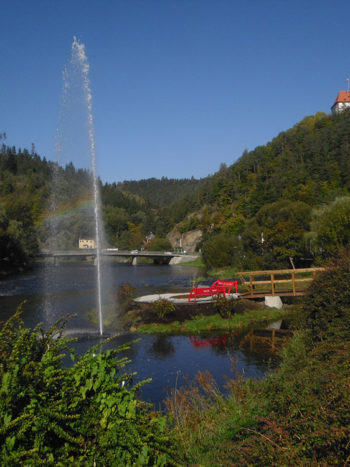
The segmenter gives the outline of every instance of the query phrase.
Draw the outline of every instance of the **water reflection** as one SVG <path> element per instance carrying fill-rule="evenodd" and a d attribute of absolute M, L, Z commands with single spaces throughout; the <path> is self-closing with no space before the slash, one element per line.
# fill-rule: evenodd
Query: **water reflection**
<path fill-rule="evenodd" d="M 198 371 L 210 371 L 220 388 L 224 389 L 227 378 L 235 378 L 237 374 L 252 378 L 261 378 L 278 363 L 274 354 L 258 345 L 256 338 L 253 346 L 245 334 L 232 333 L 227 335 L 178 336 L 140 335 L 125 333 L 113 339 L 103 347 L 107 349 L 130 343 L 130 348 L 121 353 L 119 357 L 126 357 L 131 360 L 125 369 L 128 373 L 136 372 L 134 383 L 152 377 L 152 382 L 143 386 L 141 390 L 142 398 L 158 406 L 174 387 L 179 387 L 194 377 Z M 94 271 L 92 264 L 75 263 L 60 265 L 57 283 L 51 284 L 49 291 L 44 286 L 44 272 L 39 269 L 17 277 L 12 277 L 0 282 L 0 320 L 4 320 L 13 314 L 18 304 L 25 300 L 23 315 L 25 325 L 31 327 L 43 320 L 45 294 L 51 294 L 54 299 L 52 313 L 56 318 L 69 313 L 78 315 L 70 321 L 67 329 L 70 336 L 78 336 L 78 341 L 73 344 L 79 354 L 84 353 L 103 340 L 96 335 L 97 327 L 88 320 L 87 313 L 95 304 Z M 116 294 L 120 284 L 129 283 L 136 287 L 138 296 L 148 293 L 181 292 L 190 288 L 192 278 L 196 269 L 189 267 L 161 267 L 150 265 L 134 267 L 114 264 L 109 285 L 111 294 Z"/>
<path fill-rule="evenodd" d="M 119 357 L 126 357 L 131 360 L 124 370 L 128 373 L 136 373 L 133 380 L 135 384 L 145 379 L 152 378 L 151 382 L 141 387 L 140 394 L 143 399 L 153 403 L 159 408 L 163 400 L 170 394 L 172 389 L 186 385 L 188 381 L 194 379 L 198 371 L 208 371 L 213 377 L 221 390 L 225 391 L 227 380 L 235 378 L 239 375 L 248 378 L 260 379 L 278 364 L 278 360 L 274 355 L 254 351 L 247 346 L 240 347 L 238 343 L 245 339 L 244 333 L 233 337 L 229 336 L 171 336 L 125 334 L 117 337 L 109 342 L 104 346 L 105 350 L 125 344 L 130 344 L 130 348 L 121 353 Z M 73 345 L 80 354 L 85 352 L 95 344 L 101 342 L 99 338 L 81 338 Z"/>
<path fill-rule="evenodd" d="M 220 337 L 214 338 L 209 338 L 205 339 L 195 336 L 189 338 L 193 346 L 197 348 L 200 347 L 206 347 L 221 346 L 226 347 L 227 340 L 227 336 Z"/>
<path fill-rule="evenodd" d="M 174 354 L 175 353 L 175 349 L 174 345 L 169 337 L 167 336 L 159 335 L 161 336 L 156 336 L 154 341 L 151 346 L 148 352 L 159 358 L 163 359 L 168 357 Z"/>

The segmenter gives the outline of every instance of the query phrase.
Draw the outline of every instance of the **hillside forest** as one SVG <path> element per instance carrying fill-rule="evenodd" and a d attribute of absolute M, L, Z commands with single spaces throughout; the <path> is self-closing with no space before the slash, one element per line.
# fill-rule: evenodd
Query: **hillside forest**
<path fill-rule="evenodd" d="M 171 231 L 184 235 L 193 231 L 200 231 L 201 239 L 195 249 L 200 250 L 207 268 L 231 266 L 241 270 L 306 266 L 320 264 L 340 248 L 349 244 L 350 232 L 350 111 L 333 116 L 320 113 L 305 118 L 292 128 L 281 133 L 265 145 L 243 153 L 237 161 L 229 166 L 222 164 L 218 172 L 203 179 L 150 179 L 109 184 L 99 181 L 103 218 L 106 234 L 105 245 L 125 249 L 143 248 L 167 250 L 178 245 L 171 245 L 167 237 Z M 52 245 L 53 234 L 51 227 L 55 225 L 55 246 L 61 248 L 77 248 L 79 238 L 94 235 L 91 226 L 91 174 L 70 164 L 62 167 L 37 154 L 33 145 L 30 151 L 6 145 L 6 134 L 0 134 L 0 272 L 5 273 L 20 270 L 30 265 L 37 252 Z"/>

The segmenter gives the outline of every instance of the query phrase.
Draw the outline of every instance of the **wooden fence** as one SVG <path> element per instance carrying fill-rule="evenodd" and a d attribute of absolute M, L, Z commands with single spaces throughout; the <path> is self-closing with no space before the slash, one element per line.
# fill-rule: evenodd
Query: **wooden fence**
<path fill-rule="evenodd" d="M 237 273 L 240 279 L 241 284 L 247 287 L 248 291 L 245 296 L 252 298 L 262 296 L 269 294 L 273 296 L 278 295 L 291 295 L 295 296 L 304 294 L 308 284 L 313 280 L 317 272 L 324 270 L 324 268 L 305 268 L 303 269 L 267 270 L 261 271 L 246 271 Z"/>

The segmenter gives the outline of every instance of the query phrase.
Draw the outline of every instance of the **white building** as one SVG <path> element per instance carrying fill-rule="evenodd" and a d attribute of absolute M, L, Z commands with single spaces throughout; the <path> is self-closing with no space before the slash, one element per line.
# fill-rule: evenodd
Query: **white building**
<path fill-rule="evenodd" d="M 341 112 L 348 108 L 350 108 L 350 92 L 349 90 L 347 91 L 340 91 L 332 107 L 331 108 L 333 114 L 336 114 Z"/>
<path fill-rule="evenodd" d="M 82 248 L 94 249 L 95 247 L 95 241 L 94 239 L 86 238 L 79 238 L 79 246 L 80 250 Z"/>

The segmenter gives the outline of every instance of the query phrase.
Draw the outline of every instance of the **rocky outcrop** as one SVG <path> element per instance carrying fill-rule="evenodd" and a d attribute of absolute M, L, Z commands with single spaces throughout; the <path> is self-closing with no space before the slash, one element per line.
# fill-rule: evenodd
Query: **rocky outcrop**
<path fill-rule="evenodd" d="M 173 229 L 167 236 L 167 237 L 172 245 L 173 249 L 181 248 L 185 251 L 190 253 L 196 251 L 196 248 L 200 242 L 202 238 L 202 230 L 194 230 L 183 233 L 179 232 L 177 229 Z"/>

